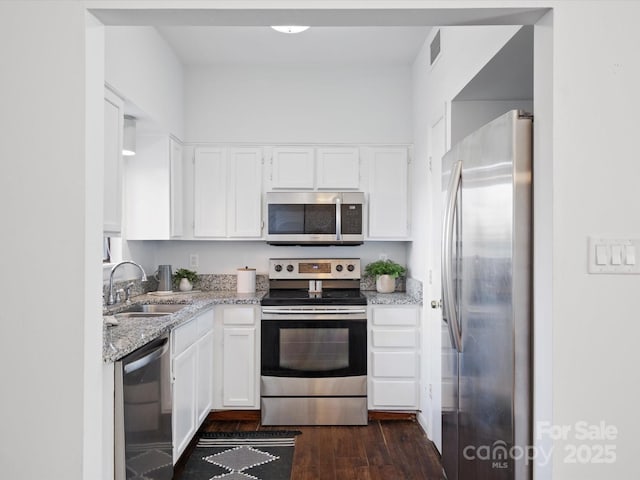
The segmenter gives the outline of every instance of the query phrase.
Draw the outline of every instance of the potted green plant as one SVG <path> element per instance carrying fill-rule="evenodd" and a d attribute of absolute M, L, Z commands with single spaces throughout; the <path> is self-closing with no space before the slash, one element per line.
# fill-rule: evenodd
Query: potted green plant
<path fill-rule="evenodd" d="M 379 293 L 392 293 L 395 289 L 395 279 L 399 276 L 405 274 L 406 268 L 397 263 L 396 263 L 389 259 L 385 260 L 379 260 L 368 264 L 365 268 L 365 273 L 376 277 L 376 288 Z"/>
<path fill-rule="evenodd" d="M 192 290 L 193 286 L 198 279 L 198 275 L 195 271 L 183 268 L 179 268 L 173 275 L 174 282 L 176 282 L 180 291 L 188 291 Z"/>

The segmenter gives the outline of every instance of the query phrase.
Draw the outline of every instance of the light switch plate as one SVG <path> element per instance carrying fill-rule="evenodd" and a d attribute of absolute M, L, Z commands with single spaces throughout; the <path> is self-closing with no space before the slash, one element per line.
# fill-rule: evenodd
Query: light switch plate
<path fill-rule="evenodd" d="M 588 272 L 591 274 L 640 274 L 640 265 L 637 258 L 640 247 L 640 238 L 629 238 L 602 236 L 592 236 L 588 238 Z"/>

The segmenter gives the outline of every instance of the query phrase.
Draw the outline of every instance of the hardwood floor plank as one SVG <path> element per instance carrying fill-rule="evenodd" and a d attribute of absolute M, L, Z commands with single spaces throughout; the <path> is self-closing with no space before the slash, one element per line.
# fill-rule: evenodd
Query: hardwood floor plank
<path fill-rule="evenodd" d="M 386 466 L 394 464 L 392 459 L 385 441 L 385 439 L 378 421 L 372 422 L 370 420 L 368 428 L 364 429 L 361 435 L 361 439 L 365 450 L 369 466 Z"/>
<path fill-rule="evenodd" d="M 336 471 L 336 478 L 340 480 L 371 480 L 369 469 L 369 467 L 365 466 L 358 467 L 354 466 L 352 467 L 338 468 Z"/>
<path fill-rule="evenodd" d="M 434 462 L 436 456 L 433 445 L 419 428 L 410 428 L 409 422 L 401 421 L 383 421 L 381 424 L 386 443 L 397 467 L 407 479 L 435 479 L 443 479 L 442 470 L 439 462 Z"/>
<path fill-rule="evenodd" d="M 216 432 L 267 430 L 298 430 L 303 432 L 296 437 L 296 447 L 294 453 L 291 480 L 439 480 L 443 479 L 439 456 L 433 444 L 427 437 L 415 420 L 370 420 L 367 426 L 262 426 L 255 416 L 242 420 L 235 419 L 231 416 L 221 415 L 226 420 L 219 420 L 209 417 L 202 430 Z M 180 471 L 176 470 L 175 480 L 180 479 Z"/>
<path fill-rule="evenodd" d="M 369 466 L 369 472 L 370 480 L 407 480 L 403 473 L 397 469 L 395 465 L 384 465 L 380 466 Z"/>

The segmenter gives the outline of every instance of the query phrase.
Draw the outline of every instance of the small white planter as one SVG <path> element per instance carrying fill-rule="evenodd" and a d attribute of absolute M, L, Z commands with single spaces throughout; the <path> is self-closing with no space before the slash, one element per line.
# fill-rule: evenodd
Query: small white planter
<path fill-rule="evenodd" d="M 389 275 L 379 275 L 376 280 L 376 288 L 379 293 L 393 293 L 395 290 L 395 278 Z"/>
<path fill-rule="evenodd" d="M 191 291 L 193 287 L 190 281 L 186 278 L 181 278 L 180 282 L 179 283 L 179 290 L 182 291 Z"/>

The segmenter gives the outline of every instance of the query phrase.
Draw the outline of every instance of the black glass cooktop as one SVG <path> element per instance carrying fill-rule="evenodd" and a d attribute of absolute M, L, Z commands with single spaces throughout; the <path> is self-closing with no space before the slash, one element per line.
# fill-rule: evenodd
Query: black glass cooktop
<path fill-rule="evenodd" d="M 271 289 L 261 302 L 263 306 L 311 305 L 367 305 L 366 297 L 361 293 L 359 289 L 326 289 L 317 294 L 311 294 L 305 289 L 280 289 L 282 290 Z"/>

